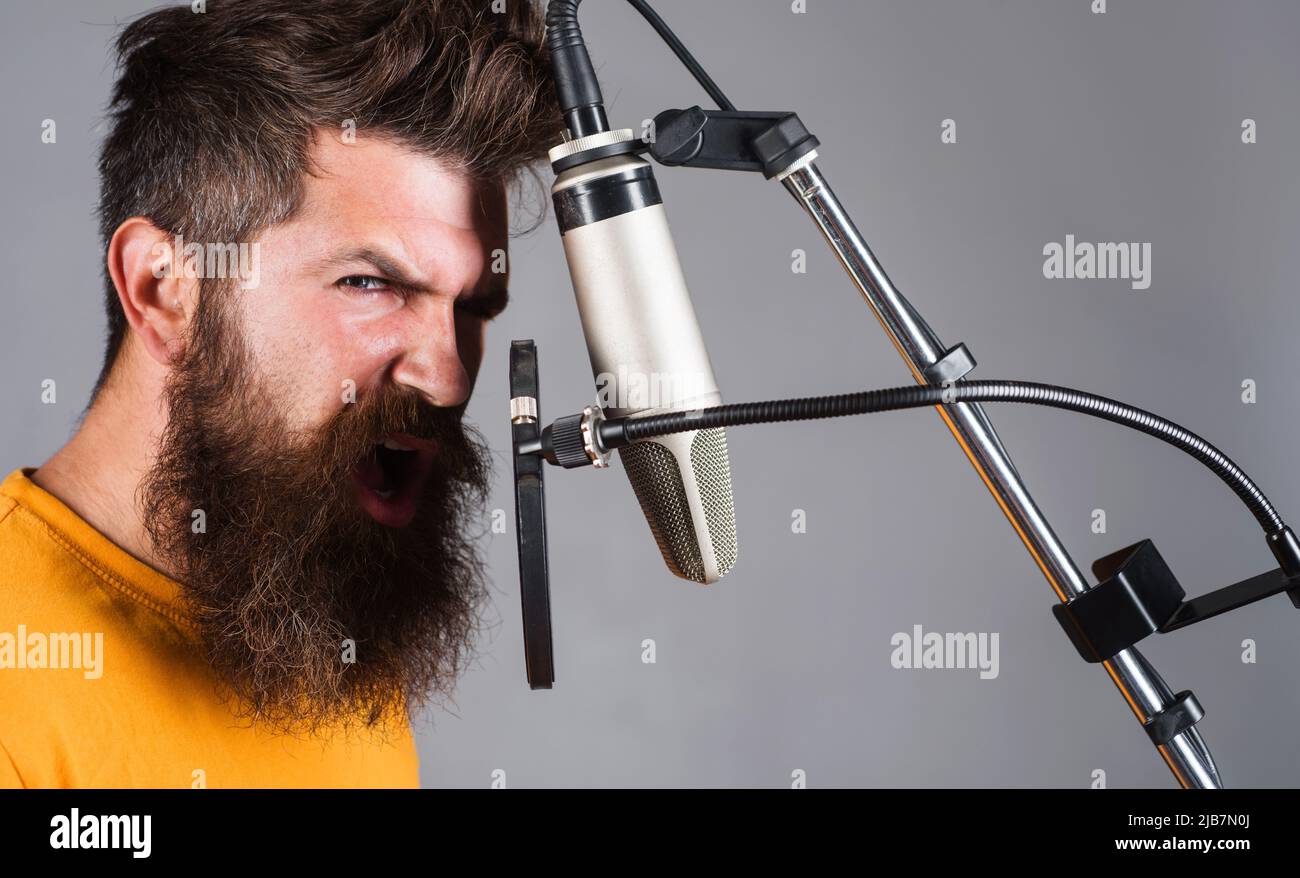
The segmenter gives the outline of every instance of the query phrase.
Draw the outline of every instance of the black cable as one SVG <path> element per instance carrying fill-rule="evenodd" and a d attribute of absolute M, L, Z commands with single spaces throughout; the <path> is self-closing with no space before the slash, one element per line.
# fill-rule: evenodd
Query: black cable
<path fill-rule="evenodd" d="M 1285 528 L 1280 516 L 1257 485 L 1226 455 L 1193 432 L 1154 414 L 1113 399 L 1045 383 L 1018 381 L 979 380 L 958 382 L 947 387 L 931 385 L 912 385 L 839 395 L 732 404 L 631 419 L 611 419 L 602 426 L 600 439 L 610 448 L 652 437 L 709 428 L 796 420 L 817 419 L 962 402 L 1013 402 L 1037 404 L 1080 412 L 1131 427 L 1173 445 L 1205 464 L 1239 496 L 1268 535 Z"/>
<path fill-rule="evenodd" d="M 571 137 L 578 138 L 610 130 L 600 87 L 578 21 L 578 10 L 581 0 L 549 0 L 546 10 L 547 40 L 558 101 Z M 734 111 L 735 107 L 662 19 L 645 0 L 628 0 L 631 4 L 652 26 L 697 81 L 723 110 Z"/>
<path fill-rule="evenodd" d="M 722 110 L 732 111 L 736 109 L 734 105 L 714 82 L 663 20 L 649 5 L 645 0 L 627 0 L 631 5 L 649 22 L 678 58 Z"/>

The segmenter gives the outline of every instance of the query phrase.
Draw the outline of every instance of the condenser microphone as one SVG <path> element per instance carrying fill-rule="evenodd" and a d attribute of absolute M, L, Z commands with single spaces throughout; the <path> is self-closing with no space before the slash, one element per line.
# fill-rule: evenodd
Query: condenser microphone
<path fill-rule="evenodd" d="M 639 157 L 631 129 L 598 132 L 566 141 L 549 151 L 557 177 L 551 191 L 597 390 L 597 401 L 608 417 L 639 417 L 719 405 L 721 399 L 650 163 Z M 735 566 L 738 550 L 729 459 L 724 429 L 712 428 L 642 440 L 619 449 L 620 458 L 667 566 L 676 576 L 702 583 L 716 582 Z"/>
<path fill-rule="evenodd" d="M 671 235 L 651 165 L 638 156 L 647 147 L 627 129 L 610 130 L 599 84 L 576 18 L 580 0 L 548 0 L 546 42 L 551 55 L 556 91 L 567 129 L 565 140 L 548 153 L 556 176 L 552 196 L 598 393 L 598 403 L 608 416 L 639 417 L 718 405 L 721 399 Z M 619 449 L 620 458 L 667 566 L 678 577 L 703 583 L 716 582 L 735 565 L 738 550 L 729 459 L 724 429 L 710 428 L 636 442 Z M 631 3 L 654 25 L 658 17 L 642 2 Z"/>

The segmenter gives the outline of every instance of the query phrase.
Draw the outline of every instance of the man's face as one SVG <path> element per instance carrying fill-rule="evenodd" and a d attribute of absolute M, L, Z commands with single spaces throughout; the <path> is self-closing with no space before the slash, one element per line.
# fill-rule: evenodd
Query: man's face
<path fill-rule="evenodd" d="M 258 370 L 276 388 L 286 421 L 295 429 L 316 429 L 340 410 L 353 387 L 356 399 L 389 383 L 420 394 L 434 407 L 456 407 L 468 400 L 481 363 L 486 319 L 505 307 L 508 274 L 491 270 L 504 268 L 507 243 L 504 190 L 474 185 L 435 161 L 363 132 L 351 146 L 331 137 L 320 139 L 313 157 L 320 176 L 307 176 L 301 207 L 293 220 L 266 231 L 262 236 L 259 288 L 237 293 L 236 320 Z"/>
<path fill-rule="evenodd" d="M 353 145 L 322 137 L 313 149 L 314 172 L 305 179 L 301 206 L 292 220 L 266 230 L 257 240 L 257 285 L 204 292 L 187 347 L 175 363 L 166 389 L 169 420 L 156 463 L 143 485 L 147 526 L 157 548 L 176 566 L 194 610 L 209 660 L 249 716 L 294 729 L 356 718 L 372 720 L 390 708 L 418 704 L 433 690 L 449 691 L 470 641 L 483 591 L 481 563 L 465 529 L 480 508 L 488 482 L 489 457 L 481 441 L 460 422 L 481 362 L 486 321 L 505 305 L 505 258 L 508 212 L 503 188 L 475 184 L 435 161 L 382 138 L 361 135 Z"/>

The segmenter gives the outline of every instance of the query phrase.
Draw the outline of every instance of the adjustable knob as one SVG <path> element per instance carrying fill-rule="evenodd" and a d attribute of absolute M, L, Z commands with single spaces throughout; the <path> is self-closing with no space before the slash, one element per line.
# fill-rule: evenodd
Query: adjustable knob
<path fill-rule="evenodd" d="M 548 461 L 566 468 L 573 468 L 591 465 L 601 468 L 608 467 L 610 452 L 599 443 L 599 428 L 604 419 L 602 410 L 595 406 L 588 406 L 581 413 L 558 418 L 542 431 L 541 441 L 543 453 Z"/>

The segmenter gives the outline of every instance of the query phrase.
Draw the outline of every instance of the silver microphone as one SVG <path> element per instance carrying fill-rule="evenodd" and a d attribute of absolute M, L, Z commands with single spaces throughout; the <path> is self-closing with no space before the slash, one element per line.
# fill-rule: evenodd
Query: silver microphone
<path fill-rule="evenodd" d="M 721 404 L 721 399 L 650 164 L 628 150 L 634 132 L 626 129 L 596 133 L 560 144 L 549 151 L 557 173 L 552 196 L 601 406 L 609 417 L 639 417 Z M 734 567 L 738 553 L 731 477 L 725 430 L 714 428 L 643 440 L 619 449 L 620 458 L 667 566 L 676 576 L 705 584 L 717 581 Z"/>

